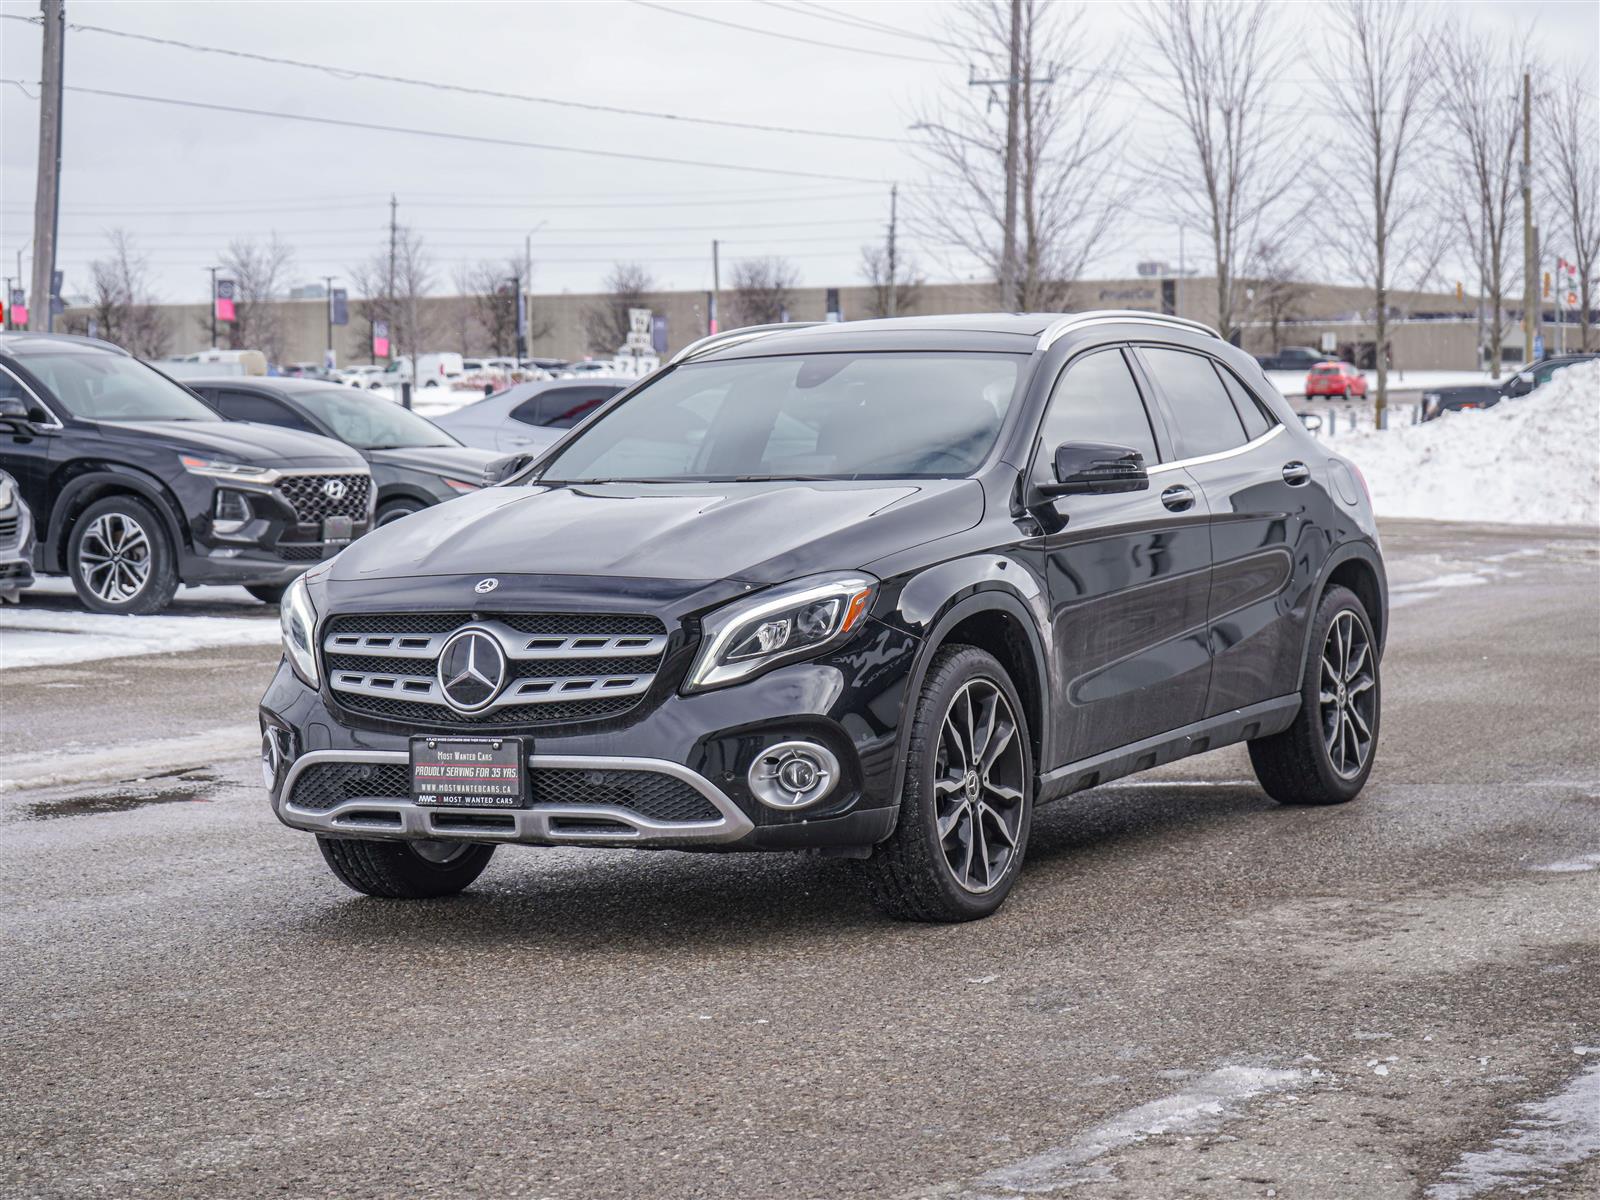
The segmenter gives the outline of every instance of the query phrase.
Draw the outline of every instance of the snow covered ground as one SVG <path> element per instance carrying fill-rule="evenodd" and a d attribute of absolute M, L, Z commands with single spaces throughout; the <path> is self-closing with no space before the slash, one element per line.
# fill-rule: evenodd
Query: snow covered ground
<path fill-rule="evenodd" d="M 1332 446 L 1359 465 L 1370 487 L 1378 516 L 1522 524 L 1600 526 L 1600 362 L 1571 368 L 1525 398 L 1506 400 L 1491 409 L 1451 412 L 1432 422 L 1341 435 Z"/>

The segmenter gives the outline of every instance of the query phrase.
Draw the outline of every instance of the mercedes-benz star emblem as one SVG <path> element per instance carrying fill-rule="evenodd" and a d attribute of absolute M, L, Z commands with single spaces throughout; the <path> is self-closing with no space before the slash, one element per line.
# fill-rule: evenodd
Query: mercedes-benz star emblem
<path fill-rule="evenodd" d="M 499 580 L 496 578 L 491 577 L 480 580 L 475 586 L 474 591 L 481 594 L 486 594 L 495 590 L 498 586 Z"/>
<path fill-rule="evenodd" d="M 506 659 L 498 641 L 485 631 L 470 628 L 459 631 L 446 643 L 438 660 L 437 676 L 444 699 L 453 708 L 463 713 L 481 711 L 499 694 L 506 675 Z"/>
<path fill-rule="evenodd" d="M 336 501 L 342 499 L 346 494 L 347 486 L 342 479 L 333 478 L 325 482 L 322 489 L 326 497 Z"/>

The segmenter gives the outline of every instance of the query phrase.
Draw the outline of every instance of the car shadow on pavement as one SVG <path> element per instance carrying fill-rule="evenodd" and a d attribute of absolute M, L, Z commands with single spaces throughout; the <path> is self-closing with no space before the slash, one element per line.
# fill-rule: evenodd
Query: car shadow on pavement
<path fill-rule="evenodd" d="M 411 947 L 513 944 L 554 954 L 627 950 L 647 955 L 665 948 L 713 953 L 794 939 L 814 944 L 818 933 L 855 938 L 951 936 L 982 926 L 922 926 L 891 921 L 871 905 L 852 862 L 804 855 L 693 853 L 504 847 L 479 882 L 461 896 L 426 902 L 399 902 L 355 897 L 329 890 L 330 904 L 310 908 L 297 922 L 304 933 L 325 941 L 397 942 Z M 1242 782 L 1204 786 L 1154 781 L 1139 786 L 1100 789 L 1047 806 L 1037 814 L 1018 897 L 1044 886 L 1069 886 L 1079 863 L 1111 854 L 1162 856 L 1168 834 L 1180 840 L 1216 826 L 1262 817 L 1277 807 L 1256 786 Z M 1002 922 L 1017 911 L 1014 903 L 989 920 Z"/>

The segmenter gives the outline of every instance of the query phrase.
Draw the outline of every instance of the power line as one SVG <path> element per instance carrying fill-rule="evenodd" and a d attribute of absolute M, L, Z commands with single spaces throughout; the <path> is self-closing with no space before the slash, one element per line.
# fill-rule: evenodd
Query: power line
<path fill-rule="evenodd" d="M 815 3 L 798 0 L 793 3 L 784 3 L 779 0 L 758 0 L 766 6 L 807 17 L 823 20 L 835 25 L 842 24 L 856 27 L 867 31 L 952 49 L 971 54 L 971 48 L 961 43 L 912 31 Z"/>
<path fill-rule="evenodd" d="M 401 85 L 422 87 L 445 92 L 561 107 L 606 114 L 648 118 L 684 124 L 695 124 L 750 131 L 894 144 L 905 144 L 901 138 L 850 132 L 774 125 L 660 112 L 464 85 L 299 60 L 231 48 L 206 45 L 95 25 L 73 23 L 68 26 L 73 31 L 94 33 L 194 52 L 230 57 L 324 73 L 346 80 L 362 79 Z M 31 20 L 23 17 L 8 15 L 10 20 Z"/>
<path fill-rule="evenodd" d="M 717 200 L 681 201 L 663 201 L 646 199 L 550 203 L 536 196 L 504 201 L 453 200 L 407 200 L 408 208 L 552 209 L 649 208 L 719 208 L 741 204 L 761 204 L 763 208 L 796 203 L 812 204 L 844 200 L 878 198 L 879 192 L 852 192 L 823 195 L 793 195 L 782 197 L 729 197 Z M 346 203 L 318 203 L 268 208 L 232 205 L 186 209 L 131 209 L 120 206 L 92 207 L 63 207 L 63 213 L 70 216 L 171 217 L 238 214 L 275 215 L 308 212 L 342 211 L 377 207 L 381 201 L 375 200 Z M 0 208 L 14 207 L 25 212 L 32 212 L 32 203 L 3 202 Z"/>
<path fill-rule="evenodd" d="M 876 183 L 880 181 L 864 177 L 634 153 L 585 147 L 576 147 L 351 120 L 268 110 L 70 85 L 66 90 L 81 94 L 250 116 L 439 139 L 633 161 L 857 183 Z M 20 80 L 4 79 L 0 83 L 22 84 Z"/>
<path fill-rule="evenodd" d="M 632 0 L 633 4 L 672 15 L 701 21 L 712 24 L 798 43 L 885 58 L 944 66 L 950 65 L 944 60 L 936 59 L 819 40 L 729 21 L 699 13 L 673 8 L 646 0 Z"/>
<path fill-rule="evenodd" d="M 703 232 L 813 228 L 821 226 L 834 227 L 866 227 L 876 224 L 872 218 L 861 218 L 853 221 L 836 219 L 788 222 L 719 223 L 706 225 L 597 226 L 544 228 L 542 234 L 580 235 L 624 233 Z M 267 236 L 274 231 L 285 237 L 356 235 L 371 232 L 377 225 L 331 228 L 325 227 L 294 230 L 271 230 L 246 233 L 235 230 L 151 232 L 132 231 L 132 236 L 142 239 L 160 237 L 190 237 L 194 238 Z M 529 233 L 526 226 L 494 227 L 475 226 L 447 227 L 413 224 L 411 230 L 423 236 L 470 233 L 490 235 L 513 235 L 520 238 Z M 68 236 L 100 236 L 106 231 L 102 227 L 92 230 L 73 230 Z"/>

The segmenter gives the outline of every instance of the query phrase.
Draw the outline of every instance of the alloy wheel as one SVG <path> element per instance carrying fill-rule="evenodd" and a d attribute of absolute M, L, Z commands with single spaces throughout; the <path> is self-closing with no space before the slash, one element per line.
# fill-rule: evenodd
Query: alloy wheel
<path fill-rule="evenodd" d="M 1319 702 L 1324 741 L 1332 769 L 1343 779 L 1352 779 L 1363 770 L 1371 753 L 1377 696 L 1373 656 L 1366 631 L 1354 612 L 1348 609 L 1338 612 L 1331 623 L 1321 656 Z"/>
<path fill-rule="evenodd" d="M 97 598 L 107 604 L 126 604 L 140 595 L 149 581 L 152 565 L 152 548 L 148 534 L 137 520 L 125 513 L 107 512 L 98 517 L 89 525 L 80 542 L 77 556 L 80 573 L 86 585 Z"/>
<path fill-rule="evenodd" d="M 942 723 L 934 780 L 938 837 L 945 861 L 956 883 L 967 891 L 980 894 L 990 891 L 1004 879 L 1020 840 L 1024 806 L 1024 776 L 1026 761 L 1018 723 L 1005 694 L 990 680 L 979 678 L 968 681 L 956 694 Z"/>

